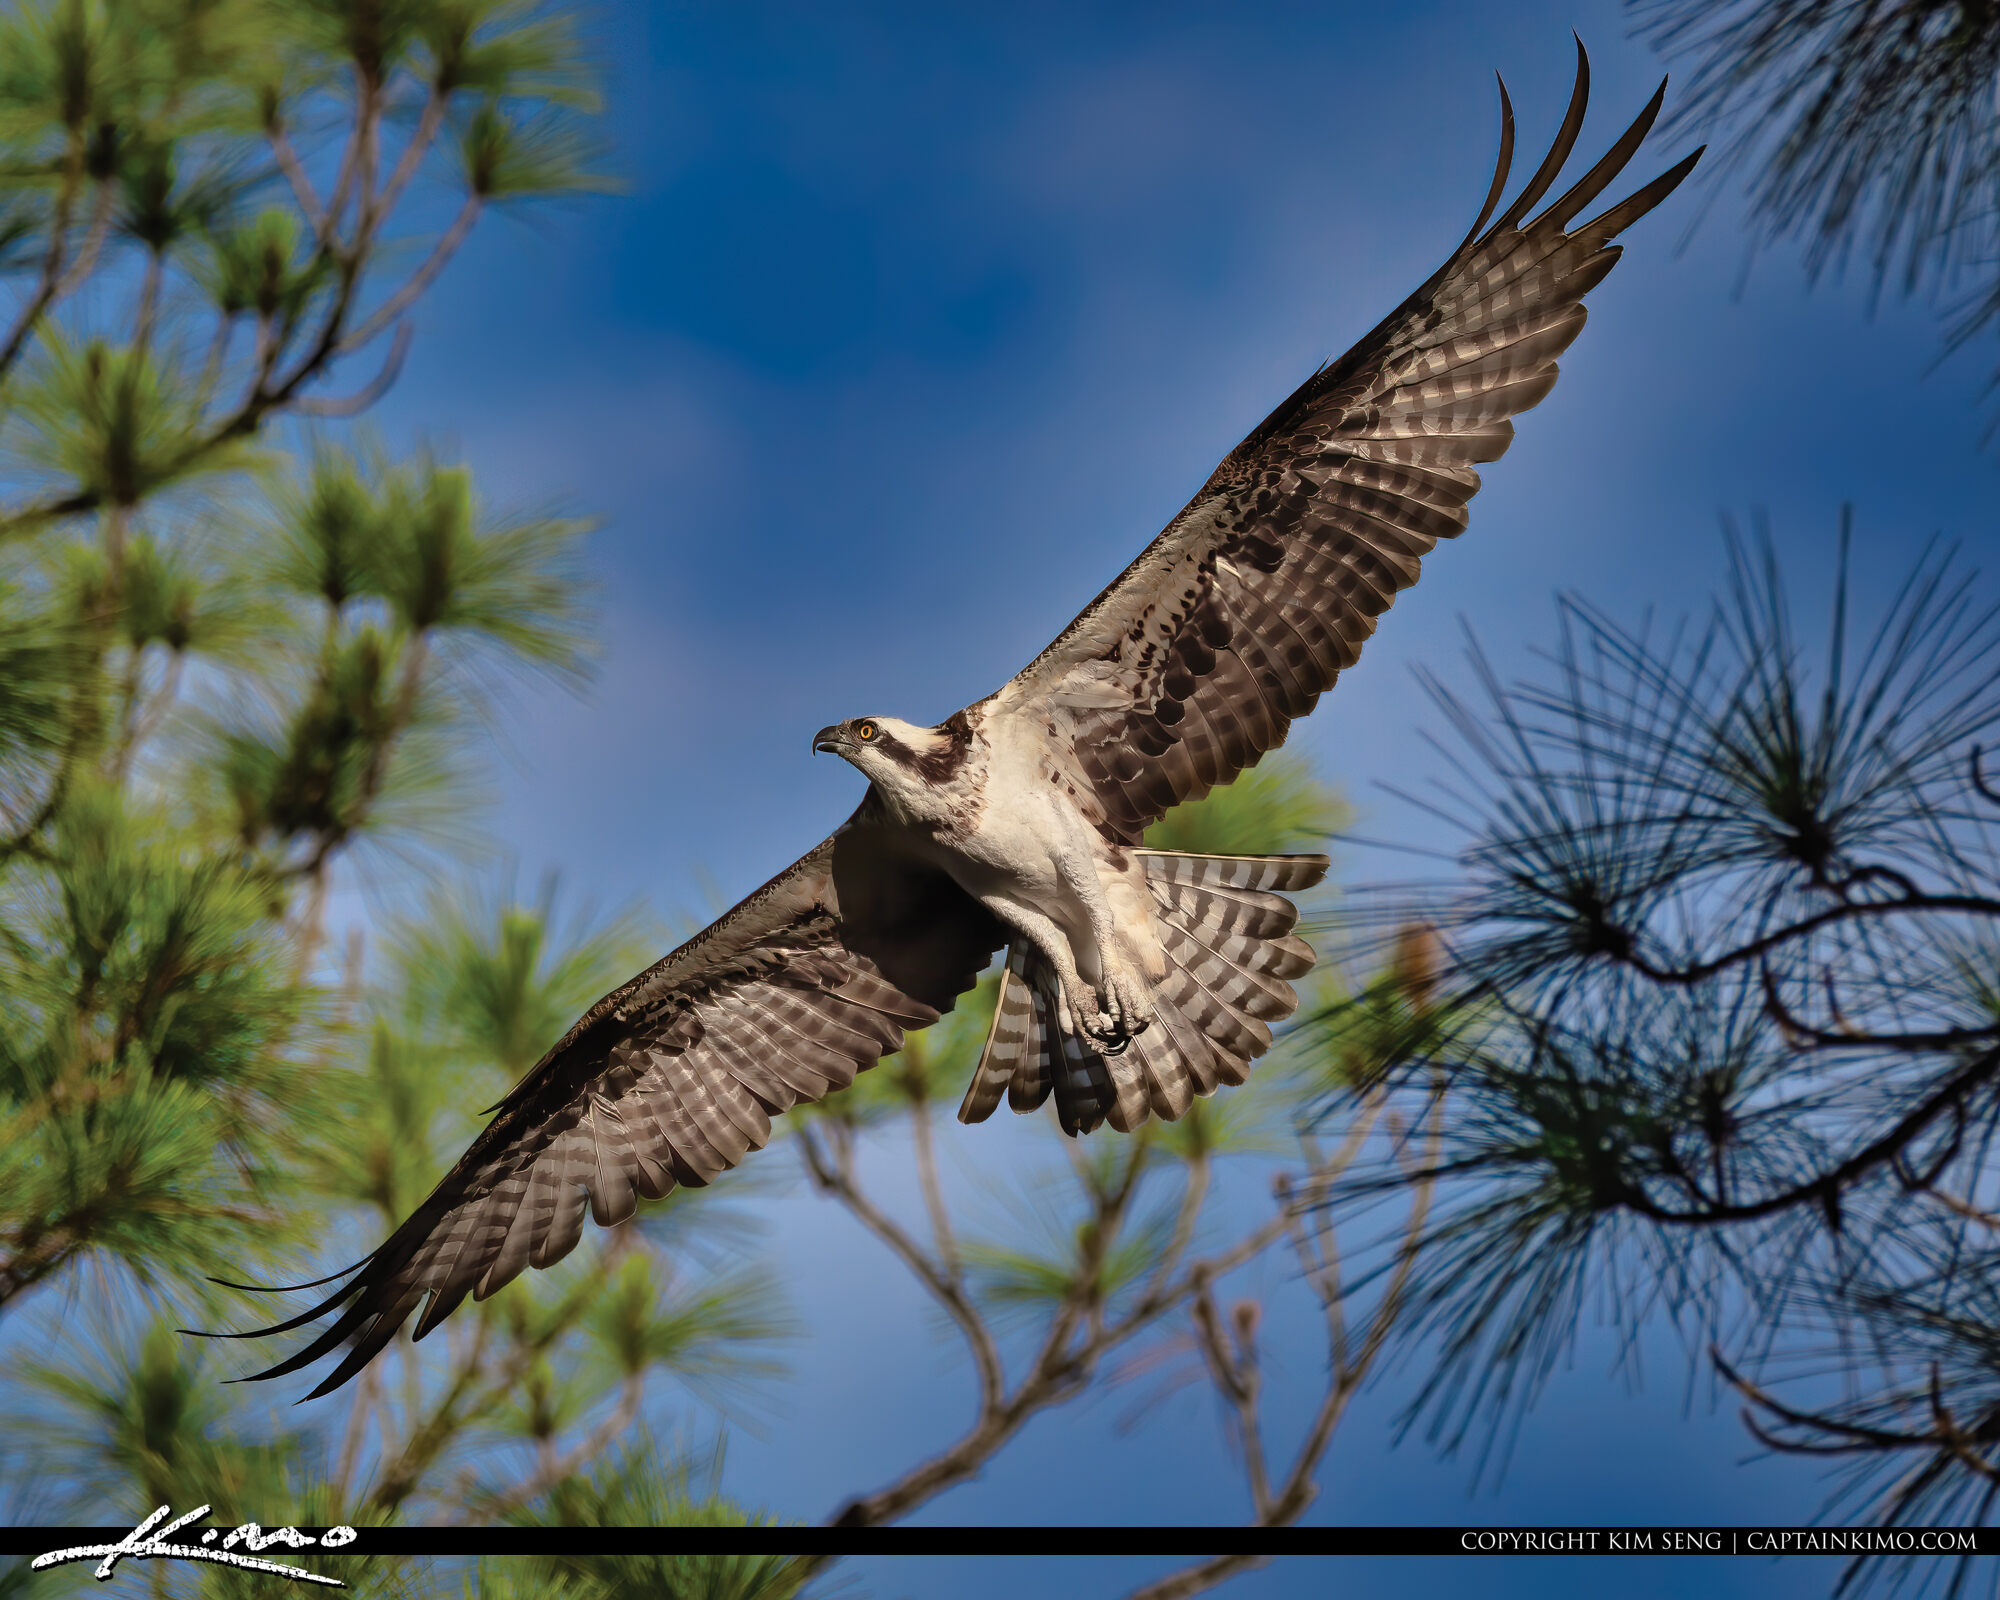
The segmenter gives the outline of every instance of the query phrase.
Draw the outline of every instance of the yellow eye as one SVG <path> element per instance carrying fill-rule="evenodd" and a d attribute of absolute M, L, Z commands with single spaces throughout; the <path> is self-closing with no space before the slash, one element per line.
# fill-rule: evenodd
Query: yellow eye
<path fill-rule="evenodd" d="M 855 730 L 857 738 L 864 742 L 871 741 L 876 735 L 876 726 L 871 722 L 864 722 L 856 726 Z"/>

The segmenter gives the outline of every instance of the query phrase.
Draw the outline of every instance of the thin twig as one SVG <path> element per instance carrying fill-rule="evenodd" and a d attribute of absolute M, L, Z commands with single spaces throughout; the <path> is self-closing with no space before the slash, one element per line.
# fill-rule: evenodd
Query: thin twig
<path fill-rule="evenodd" d="M 617 1407 L 594 1429 L 567 1452 L 551 1455 L 534 1472 L 491 1501 L 481 1501 L 476 1512 L 483 1522 L 492 1522 L 535 1500 L 610 1448 L 638 1419 L 643 1406 L 644 1374 L 636 1373 L 626 1377 Z"/>
<path fill-rule="evenodd" d="M 869 1231 L 885 1242 L 959 1327 L 972 1354 L 980 1382 L 980 1416 L 983 1420 L 1000 1409 L 1005 1395 L 1004 1372 L 993 1336 L 960 1286 L 927 1257 L 914 1240 L 863 1193 L 855 1179 L 851 1161 L 829 1161 L 809 1126 L 801 1126 L 796 1136 L 814 1185 L 836 1197 Z"/>
<path fill-rule="evenodd" d="M 372 217 L 377 220 L 393 212 L 404 191 L 412 179 L 442 123 L 446 108 L 446 95 L 433 85 L 417 124 L 389 181 L 371 203 Z"/>
<path fill-rule="evenodd" d="M 1214 1557 L 1133 1591 L 1127 1600 L 1183 1600 L 1211 1589 L 1242 1571 L 1257 1569 L 1269 1563 L 1271 1556 L 1237 1552 Z"/>
<path fill-rule="evenodd" d="M 962 1281 L 962 1266 L 940 1184 L 930 1117 L 930 1104 L 926 1101 L 917 1103 L 911 1110 L 912 1137 L 919 1178 L 931 1224 L 934 1242 L 943 1274 L 954 1283 Z"/>
<path fill-rule="evenodd" d="M 327 220 L 312 184 L 293 148 L 281 119 L 274 113 L 266 127 L 266 133 L 279 166 L 290 184 L 301 209 L 316 237 L 323 239 L 327 231 Z"/>
<path fill-rule="evenodd" d="M 373 406 L 387 391 L 399 376 L 415 331 L 407 321 L 398 326 L 392 346 L 377 376 L 360 391 L 345 397 L 309 397 L 296 401 L 291 409 L 299 415 L 321 418 L 347 418 L 357 415 Z"/>
<path fill-rule="evenodd" d="M 401 286 L 356 329 L 340 342 L 335 354 L 347 355 L 368 344 L 401 315 L 429 287 L 463 242 L 483 209 L 483 201 L 478 195 L 469 195 L 451 224 L 426 259 Z"/>
<path fill-rule="evenodd" d="M 64 159 L 63 172 L 51 218 L 50 233 L 35 291 L 20 311 L 0 350 L 0 376 L 10 370 L 22 350 L 33 327 L 54 300 L 63 281 L 63 265 L 66 253 L 70 218 L 83 173 L 84 145 L 81 132 L 72 128 Z"/>

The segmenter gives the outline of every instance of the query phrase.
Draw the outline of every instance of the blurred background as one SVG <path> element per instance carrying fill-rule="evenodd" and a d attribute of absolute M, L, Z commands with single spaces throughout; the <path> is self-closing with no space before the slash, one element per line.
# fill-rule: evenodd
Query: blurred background
<path fill-rule="evenodd" d="M 1870 627 L 1933 539 L 1960 547 L 1936 603 L 1966 594 L 1950 770 L 1982 731 L 1996 522 L 1989 284 L 1996 25 L 1970 5 L 668 5 L 82 6 L 15 5 L 0 130 L 19 150 L 4 245 L 20 345 L 7 359 L 0 661 L 0 939 L 9 1117 L 0 1344 L 10 1522 L 108 1521 L 197 1494 L 237 1521 L 821 1521 L 955 1444 L 982 1414 L 963 1326 L 864 1214 L 875 1210 L 968 1297 L 1016 1383 L 1087 1277 L 1111 1321 L 1193 1260 L 1222 1262 L 946 1486 L 896 1513 L 914 1525 L 1195 1527 L 1255 1520 L 1254 1456 L 1281 1491 L 1330 1387 L 1323 1241 L 1228 1254 L 1273 1220 L 1276 1173 L 1340 1178 L 1344 1132 L 1418 1127 L 1395 1072 L 1452 1053 L 1357 1029 L 1357 996 L 1425 1012 L 1430 980 L 1396 967 L 1370 885 L 1451 870 L 1467 831 L 1427 808 L 1465 759 L 1422 674 L 1475 701 L 1474 637 L 1497 681 L 1551 677 L 1566 593 L 1655 640 L 1731 582 L 1726 524 L 1763 532 L 1815 661 L 1838 580 Z M 1695 177 L 1631 231 L 1557 385 L 1355 667 L 1273 763 L 1177 824 L 1192 847 L 1332 850 L 1314 941 L 1331 957 L 1298 1042 L 1172 1137 L 1068 1150 L 1050 1117 L 952 1120 L 984 1018 L 978 1002 L 709 1191 L 676 1194 L 298 1410 L 313 1374 L 224 1389 L 298 1339 L 210 1345 L 170 1330 L 261 1326 L 307 1303 L 219 1290 L 202 1275 L 292 1284 L 354 1261 L 406 1214 L 573 1014 L 824 838 L 860 797 L 858 774 L 808 753 L 813 728 L 863 713 L 937 721 L 1016 672 L 1139 550 L 1268 408 L 1423 282 L 1477 213 L 1496 151 L 1498 70 L 1532 171 L 1571 93 L 1574 30 L 1591 52 L 1590 161 L 1673 70 L 1664 120 L 1612 198 L 1711 139 Z M 1360 1267 L 1341 1406 L 1281 1518 L 1310 1524 L 1800 1524 L 1829 1503 L 1828 1458 L 1766 1449 L 1708 1346 L 1782 1355 L 1804 1338 L 1742 1283 L 1693 1288 L 1641 1238 L 1555 1298 L 1512 1396 L 1441 1411 L 1429 1389 L 1452 1329 L 1394 1302 L 1409 1186 L 1371 1189 L 1335 1219 Z M 1132 1593 L 1196 1558 L 850 1558 L 816 1573 L 775 1561 L 568 1571 L 322 1565 L 385 1590 L 869 1594 Z M 1722 160 L 1777 95 L 1769 75 L 1679 110 L 1703 63 L 1809 59 L 1849 25 L 1910 43 L 1885 82 L 1930 93 L 1935 137 L 1857 177 L 1852 151 L 1880 132 L 1849 106 L 1819 191 L 1772 190 L 1773 140 Z M 1216 1578 L 1246 1597 L 1477 1584 L 1489 1593 L 1829 1594 L 1841 1561 L 1292 1559 Z M 1120 1265 L 1098 1237 L 1120 1182 L 1133 1190 Z M 1957 1458 L 1974 1489 L 1996 1481 L 1981 1420 Z M 1977 1190 L 1986 1103 L 1951 1157 Z M 1885 1128 L 1906 1102 L 1848 1100 L 1849 1128 Z M 1816 1369 L 1794 1404 L 1835 1405 L 1850 1377 Z M 194 1590 L 215 1574 L 127 1570 L 119 1583 Z M 1796 27 L 1775 42 L 1711 31 L 1748 17 Z M 1885 200 L 1923 213 L 1878 249 Z M 1968 935 L 1955 968 L 1990 973 L 1992 944 Z M 1985 1516 L 1976 1493 L 1917 1521 Z"/>

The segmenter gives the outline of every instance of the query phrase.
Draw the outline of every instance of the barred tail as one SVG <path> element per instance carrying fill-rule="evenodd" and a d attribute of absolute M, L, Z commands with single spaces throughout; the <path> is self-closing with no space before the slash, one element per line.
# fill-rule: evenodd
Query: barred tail
<path fill-rule="evenodd" d="M 1033 948 L 1021 942 L 1010 948 L 992 1029 L 958 1116 L 967 1123 L 985 1119 L 997 1105 L 1004 1088 L 1015 1111 L 1031 1111 L 1054 1093 L 1060 1122 L 1067 1134 L 1086 1133 L 1103 1123 L 1127 1132 L 1151 1116 L 1177 1121 L 1196 1097 L 1245 1081 L 1252 1062 L 1271 1044 L 1270 1024 L 1289 1018 L 1299 1001 L 1289 981 L 1310 971 L 1315 958 L 1309 946 L 1292 934 L 1299 912 L 1285 896 L 1321 881 L 1329 863 L 1324 855 L 1216 856 L 1140 850 L 1168 972 L 1154 986 L 1154 1022 L 1118 1055 L 1106 1057 L 1056 1026 L 1056 976 Z"/>
<path fill-rule="evenodd" d="M 1042 965 L 1029 945 L 1021 943 L 1010 946 L 1001 976 L 993 1020 L 982 1054 L 957 1115 L 966 1124 L 985 1120 L 997 1106 L 1004 1092 L 1019 1110 L 1032 1110 L 1041 1104 L 1050 1091 L 1052 1064 L 1049 1031 L 1044 1029 L 1040 1003 L 1030 965 Z"/>

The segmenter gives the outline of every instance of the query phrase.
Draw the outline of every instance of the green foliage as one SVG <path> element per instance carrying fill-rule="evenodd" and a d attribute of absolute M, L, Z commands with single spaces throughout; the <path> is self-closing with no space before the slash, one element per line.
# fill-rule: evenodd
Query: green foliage
<path fill-rule="evenodd" d="M 48 760 L 60 749 L 75 717 L 78 680 L 86 679 L 93 664 L 87 630 L 70 615 L 49 605 L 45 597 L 0 574 L 0 809 L 0 826 L 10 833 L 28 818 L 12 814 L 32 806 L 38 778 L 46 778 Z"/>
<path fill-rule="evenodd" d="M 594 140 L 563 116 L 546 113 L 522 117 L 489 100 L 471 116 L 461 136 L 460 159 L 468 193 L 491 202 L 517 202 L 612 187 L 609 178 L 594 170 L 602 156 Z"/>
<path fill-rule="evenodd" d="M 206 718 L 204 774 L 231 831 L 282 871 L 314 873 L 332 853 L 373 829 L 421 827 L 427 805 L 451 812 L 439 792 L 456 746 L 472 731 L 492 664 L 579 677 L 585 645 L 576 553 L 586 526 L 563 519 L 496 520 L 481 513 L 465 472 L 426 460 L 404 465 L 323 445 L 301 480 L 279 479 L 249 557 L 268 615 L 263 694 L 218 709 Z"/>
<path fill-rule="evenodd" d="M 397 921 L 386 934 L 397 986 L 384 997 L 385 1014 L 421 1037 L 498 1066 L 510 1081 L 524 1074 L 592 1001 L 656 957 L 661 939 L 651 921 L 633 908 L 595 926 L 583 922 L 566 928 L 554 920 L 554 882 L 544 883 L 533 906 L 520 904 L 507 893 L 454 891 L 433 896 L 421 915 Z"/>
<path fill-rule="evenodd" d="M 518 1564 L 485 1563 L 469 1593 L 481 1600 L 512 1600 L 513 1596 L 553 1593 L 571 1600 L 787 1600 L 802 1589 L 819 1563 L 809 1558 L 768 1555 L 661 1554 L 610 1556 L 579 1552 L 542 1555 Z M 563 1482 L 542 1501 L 509 1518 L 520 1527 L 583 1529 L 609 1527 L 758 1529 L 773 1524 L 713 1495 L 719 1458 L 704 1473 L 641 1434 L 608 1460 Z"/>
<path fill-rule="evenodd" d="M 710 1392 L 775 1372 L 777 1368 L 756 1353 L 789 1331 L 776 1281 L 756 1270 L 715 1275 L 688 1287 L 672 1284 L 660 1259 L 648 1252 L 632 1252 L 616 1265 L 584 1323 L 603 1356 L 624 1377 L 634 1377 L 655 1366 L 668 1370 L 684 1382 Z"/>
<path fill-rule="evenodd" d="M 404 681 L 416 682 L 401 643 L 374 627 L 365 625 L 330 639 L 316 670 L 283 727 L 269 733 L 245 728 L 222 733 L 215 767 L 232 803 L 244 844 L 283 846 L 298 837 L 343 843 L 361 830 L 383 789 L 382 753 L 413 721 L 415 692 L 404 695 Z"/>
<path fill-rule="evenodd" d="M 134 1341 L 111 1334 L 102 1345 L 60 1362 L 33 1360 L 21 1376 L 25 1387 L 51 1404 L 38 1427 L 41 1464 L 73 1485 L 79 1501 L 137 1520 L 162 1504 L 178 1504 L 194 1485 L 219 1508 L 217 1517 L 267 1520 L 281 1507 L 272 1491 L 295 1477 L 309 1439 L 300 1431 L 282 1431 L 265 1441 L 242 1437 L 213 1363 L 164 1321 L 155 1320 Z"/>
<path fill-rule="evenodd" d="M 50 844 L 58 898 L 31 902 L 23 947 L 67 958 L 41 972 L 23 972 L 22 990 L 54 1007 L 59 994 L 73 1001 L 73 1035 L 78 1053 L 118 1070 L 142 1062 L 154 1073 L 199 1084 L 252 1082 L 299 1013 L 301 1000 L 272 941 L 272 905 L 263 886 L 237 866 L 197 851 L 164 814 L 136 811 L 114 791 L 93 784 L 79 789 L 62 810 Z"/>
<path fill-rule="evenodd" d="M 1081 1292 L 1091 1304 L 1109 1305 L 1148 1278 L 1162 1259 L 1172 1233 L 1171 1212 L 1152 1212 L 1135 1225 L 1122 1227 L 1109 1237 L 1094 1207 L 1079 1218 L 1056 1208 L 1047 1187 L 1039 1187 L 1010 1217 L 1004 1238 L 969 1242 L 964 1251 L 972 1290 L 1005 1324 L 1036 1313 L 1047 1314 Z M 1110 1173 L 1098 1173 L 1084 1183 L 1086 1193 L 1101 1197 Z"/>
<path fill-rule="evenodd" d="M 1902 584 L 1870 606 L 1851 599 L 1844 519 L 1827 622 L 1814 641 L 1796 625 L 1768 536 L 1729 537 L 1730 579 L 1706 628 L 1651 635 L 1570 601 L 1551 680 L 1504 687 L 1478 661 L 1483 703 L 1435 691 L 1458 736 L 1457 815 L 1468 833 L 1454 877 L 1362 898 L 1343 919 L 1362 951 L 1380 950 L 1389 930 L 1420 928 L 1433 948 L 1399 996 L 1376 986 L 1330 1012 L 1335 1041 L 1355 1044 L 1361 1080 L 1391 1085 L 1407 1119 L 1437 1117 L 1434 1149 L 1420 1160 L 1405 1143 L 1358 1171 L 1336 1201 L 1364 1207 L 1395 1187 L 1437 1185 L 1401 1336 L 1436 1353 L 1411 1414 L 1452 1446 L 1530 1402 L 1567 1350 L 1589 1293 L 1629 1331 L 1662 1304 L 1752 1402 L 1753 1428 L 1773 1448 L 1852 1458 L 1846 1510 L 1889 1524 L 1987 1515 L 1993 1387 L 1993 1217 L 1965 1198 L 1985 1191 L 2000 1108 L 2000 1013 L 1993 978 L 2000 941 L 2000 797 L 1980 760 L 2000 724 L 2000 611 L 1944 553 L 1925 551 Z M 1773 1398 L 1741 1376 L 1764 1363 L 1786 1378 L 1839 1379 L 1840 1403 L 1818 1413 Z"/>
<path fill-rule="evenodd" d="M 268 891 L 237 864 L 211 854 L 167 813 L 132 806 L 114 789 L 95 781 L 75 785 L 54 819 L 41 852 L 0 878 L 0 1106 L 8 1136 L 0 1153 L 9 1205 L 0 1219 L 1 1272 L 25 1284 L 92 1250 L 115 1256 L 145 1276 L 171 1253 L 178 1273 L 206 1264 L 218 1271 L 266 1219 L 267 1194 L 283 1161 L 282 1119 L 274 1095 L 298 1064 L 287 1056 L 309 1004 L 287 968 Z"/>
<path fill-rule="evenodd" d="M 1770 240 L 1799 239 L 1812 276 L 1862 257 L 1876 291 L 1895 279 L 1905 294 L 1932 289 L 1954 318 L 1947 340 L 1954 347 L 2000 326 L 2000 215 L 1991 203 L 1992 177 L 2000 156 L 2000 11 L 1961 0 L 1626 0 L 1643 33 L 1689 73 L 1675 126 L 1699 128 L 1723 143 L 1710 176 L 1741 176 L 1757 223 Z"/>
<path fill-rule="evenodd" d="M 206 443 L 191 374 L 146 349 L 92 340 L 80 346 L 52 337 L 44 345 L 42 357 L 22 376 L 11 395 L 9 440 L 26 465 L 57 485 L 61 497 L 126 511 L 195 472 L 230 472 L 244 459 L 238 446 Z"/>
<path fill-rule="evenodd" d="M 479 1127 L 475 1109 L 500 1097 L 583 1005 L 657 952 L 642 918 L 558 926 L 550 900 L 440 890 L 425 915 L 391 927 L 370 971 L 358 932 L 343 976 L 326 970 L 323 923 L 335 876 L 363 840 L 407 850 L 443 820 L 462 842 L 480 720 L 509 673 L 581 680 L 589 634 L 576 519 L 495 514 L 457 464 L 309 434 L 303 462 L 276 449 L 274 420 L 352 414 L 394 380 L 415 306 L 485 210 L 601 189 L 594 78 L 566 12 L 506 0 L 29 0 L 0 16 L 0 784 L 0 1318 L 24 1342 L 89 1262 L 92 1318 L 20 1369 L 6 1432 L 83 1521 L 201 1494 L 243 1519 L 376 1522 L 407 1514 L 491 1517 L 613 1489 L 571 1480 L 653 1407 L 648 1385 L 670 1376 L 715 1397 L 761 1377 L 785 1322 L 763 1278 L 677 1266 L 636 1227 L 456 1319 L 440 1360 L 420 1364 L 409 1341 L 353 1388 L 346 1413 L 261 1423 L 263 1396 L 221 1386 L 237 1355 L 172 1332 L 158 1306 L 237 1323 L 206 1281 L 289 1275 L 308 1240 L 346 1250 L 402 1219 Z M 436 1592 L 425 1569 L 327 1556 L 328 1567 L 373 1594 Z M 161 1574 L 167 1592 L 263 1592 L 260 1580 L 216 1569 Z M 371 350 L 373 378 L 349 397 L 326 385 Z M 714 1593 L 781 1592 L 750 1569 Z M 459 191 L 455 218 L 437 231 L 439 185 Z"/>
<path fill-rule="evenodd" d="M 204 290 L 224 315 L 254 314 L 258 319 L 281 324 L 295 322 L 326 282 L 334 264 L 303 238 L 299 218 L 288 208 L 268 207 L 240 220 L 226 212 L 206 220 L 198 235 L 203 248 L 192 264 Z"/>

